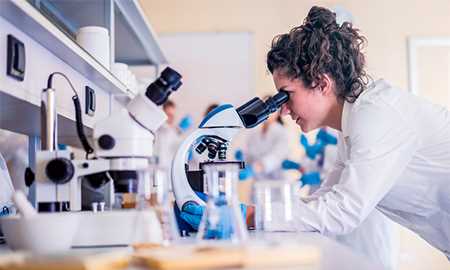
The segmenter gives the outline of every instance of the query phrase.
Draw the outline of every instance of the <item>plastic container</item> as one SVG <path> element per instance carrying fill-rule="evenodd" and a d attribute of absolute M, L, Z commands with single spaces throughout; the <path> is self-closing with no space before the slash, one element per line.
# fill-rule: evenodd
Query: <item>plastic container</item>
<path fill-rule="evenodd" d="M 83 48 L 101 64 L 109 70 L 110 68 L 110 44 L 109 33 L 107 29 L 102 27 L 96 26 L 86 26 L 78 29 L 76 36 L 76 42 Z"/>
<path fill-rule="evenodd" d="M 288 181 L 261 180 L 255 183 L 254 201 L 255 209 L 255 222 L 256 230 L 271 232 L 296 232 L 295 219 L 295 205 L 296 191 L 295 193 L 296 182 Z"/>

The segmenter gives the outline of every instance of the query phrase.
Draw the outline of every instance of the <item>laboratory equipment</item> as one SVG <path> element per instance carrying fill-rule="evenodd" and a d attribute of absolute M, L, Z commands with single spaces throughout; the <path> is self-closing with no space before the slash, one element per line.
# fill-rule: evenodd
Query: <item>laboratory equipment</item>
<path fill-rule="evenodd" d="M 72 241 L 77 231 L 80 217 L 78 215 L 74 215 L 67 213 L 48 213 L 38 214 L 21 190 L 14 193 L 13 198 L 15 205 L 20 210 L 20 215 L 11 215 L 0 219 L 1 226 L 9 247 L 15 250 L 25 250 L 38 253 L 57 252 L 69 250 L 72 245 Z"/>
<path fill-rule="evenodd" d="M 207 150 L 209 162 L 215 160 L 222 161 L 226 160 L 227 150 L 232 139 L 238 132 L 241 128 L 252 128 L 267 119 L 270 114 L 278 110 L 289 98 L 288 93 L 280 90 L 277 94 L 264 101 L 258 98 L 254 98 L 237 109 L 228 104 L 222 105 L 209 112 L 200 124 L 198 129 L 193 132 L 183 141 L 178 149 L 172 164 L 172 184 L 177 206 L 182 212 L 189 202 L 205 207 L 205 202 L 198 197 L 191 186 L 191 181 L 188 177 L 189 169 L 187 162 L 188 155 L 193 147 L 200 155 Z M 200 182 L 203 183 L 203 172 L 199 173 Z"/>
<path fill-rule="evenodd" d="M 96 26 L 86 26 L 78 29 L 76 36 L 76 42 L 100 63 L 109 70 L 110 68 L 110 43 L 109 32 L 107 28 Z"/>
<path fill-rule="evenodd" d="M 206 192 L 208 196 L 206 209 L 204 210 L 197 237 L 200 240 L 228 240 L 234 243 L 244 242 L 248 237 L 246 227 L 241 213 L 240 204 L 238 199 L 237 188 L 238 175 L 240 168 L 240 162 L 222 162 L 217 162 L 204 163 L 203 167 L 207 184 L 206 187 Z"/>
<path fill-rule="evenodd" d="M 138 171 L 138 176 L 137 209 L 141 212 L 154 211 L 159 222 L 161 230 L 161 240 L 158 244 L 168 245 L 178 240 L 179 238 L 179 233 L 174 214 L 172 198 L 170 196 L 170 183 L 166 171 L 159 167 L 156 158 L 146 170 Z"/>
<path fill-rule="evenodd" d="M 263 231 L 296 231 L 294 216 L 294 210 L 296 194 L 296 183 L 288 180 L 273 181 L 269 180 L 256 181 L 254 188 L 255 222 L 255 229 Z"/>
<path fill-rule="evenodd" d="M 87 154 L 87 159 L 76 160 L 70 151 L 56 150 L 57 145 L 55 97 L 55 91 L 51 86 L 53 75 L 61 73 L 54 73 L 49 77 L 48 86 L 44 91 L 42 107 L 42 150 L 36 152 L 36 175 L 34 183 L 34 190 L 35 205 L 39 211 L 60 211 L 64 210 L 77 211 L 81 210 L 81 181 L 89 181 L 94 188 L 109 185 L 111 190 L 106 199 L 110 209 L 114 202 L 114 193 L 136 193 L 137 185 L 137 170 L 147 168 L 149 164 L 148 160 L 152 155 L 154 137 L 153 133 L 161 126 L 166 119 L 166 114 L 157 106 L 164 103 L 170 94 L 181 86 L 181 75 L 169 67 L 162 72 L 160 77 L 148 87 L 146 92 L 139 95 L 128 104 L 126 109 L 114 113 L 103 121 L 99 121 L 94 127 L 93 133 L 94 149 L 90 146 L 84 134 L 81 119 L 81 112 L 77 109 L 77 130 L 83 146 Z M 75 107 L 79 109 L 79 105 L 76 101 L 78 97 L 75 92 L 74 100 Z M 94 151 L 95 158 L 88 158 Z"/>
<path fill-rule="evenodd" d="M 84 135 L 78 96 L 67 78 L 75 94 L 73 98 L 76 110 L 77 131 L 86 154 L 86 159 L 73 159 L 73 153 L 67 150 L 56 150 L 57 142 L 56 126 L 55 91 L 52 87 L 52 80 L 55 75 L 66 76 L 60 73 L 53 73 L 49 78 L 47 87 L 44 91 L 42 111 L 42 151 L 36 151 L 35 178 L 30 189 L 33 204 L 40 211 L 74 211 L 74 215 L 80 215 L 80 226 L 73 243 L 76 246 L 129 245 L 132 238 L 132 230 L 137 214 L 137 210 L 117 211 L 79 212 L 81 208 L 81 181 L 88 181 L 94 188 L 106 187 L 105 201 L 109 210 L 113 207 L 116 194 L 132 194 L 137 192 L 137 171 L 148 168 L 149 160 L 153 153 L 154 132 L 163 124 L 167 117 L 158 106 L 164 103 L 170 94 L 181 86 L 181 75 L 168 66 L 157 80 L 150 84 L 145 93 L 141 93 L 128 104 L 125 109 L 113 113 L 106 119 L 95 124 L 92 137 L 94 148 L 91 147 Z M 154 217 L 152 222 L 158 222 Z"/>
<path fill-rule="evenodd" d="M 163 240 L 163 230 L 160 221 L 154 208 L 151 207 L 151 202 L 153 179 L 153 172 L 149 168 L 136 171 L 137 175 L 137 193 L 135 194 L 134 203 L 132 203 L 136 206 L 137 212 L 134 227 L 133 237 L 132 241 L 133 245 L 140 245 L 144 243 L 160 244 Z"/>

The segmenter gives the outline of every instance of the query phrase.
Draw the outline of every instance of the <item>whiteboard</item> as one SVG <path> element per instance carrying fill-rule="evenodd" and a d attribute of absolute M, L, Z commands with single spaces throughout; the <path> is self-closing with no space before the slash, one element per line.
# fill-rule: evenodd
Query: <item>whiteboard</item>
<path fill-rule="evenodd" d="M 255 95 L 254 82 L 254 54 L 253 37 L 251 33 L 241 32 L 216 32 L 212 33 L 180 33 L 160 35 L 160 43 L 169 61 L 169 65 L 182 74 L 183 85 L 178 92 L 173 94 L 171 98 L 177 105 L 177 120 L 187 114 L 192 116 L 198 125 L 208 105 L 212 103 L 228 103 L 238 107 Z"/>

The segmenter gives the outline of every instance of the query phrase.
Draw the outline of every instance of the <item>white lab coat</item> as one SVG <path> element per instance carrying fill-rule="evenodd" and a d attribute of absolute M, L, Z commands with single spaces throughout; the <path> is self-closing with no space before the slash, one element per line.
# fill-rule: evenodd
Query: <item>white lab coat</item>
<path fill-rule="evenodd" d="M 172 162 L 175 156 L 177 150 L 180 144 L 182 139 L 176 128 L 172 127 L 165 123 L 157 130 L 155 138 L 154 149 L 154 155 L 158 156 L 159 162 L 159 166 L 163 169 L 167 171 L 168 175 L 171 175 L 171 170 Z"/>
<path fill-rule="evenodd" d="M 415 232 L 433 246 L 439 249 L 450 259 L 450 112 L 443 107 L 432 104 L 409 93 L 393 88 L 382 80 L 378 80 L 359 96 L 354 104 L 345 102 L 342 118 L 342 133 L 338 144 L 339 157 L 329 177 L 340 179 L 328 191 L 314 199 L 307 202 L 300 201 L 297 205 L 296 214 L 298 229 L 304 231 L 318 231 L 327 235 L 347 234 L 360 225 L 376 208 L 391 219 Z"/>
<path fill-rule="evenodd" d="M 255 179 L 275 180 L 279 180 L 282 176 L 281 164 L 283 160 L 288 158 L 289 150 L 288 143 L 288 137 L 287 132 L 283 125 L 277 122 L 273 122 L 268 128 L 265 134 L 263 134 L 260 127 L 253 131 L 248 138 L 247 144 L 247 148 L 244 154 L 245 161 L 251 164 L 259 161 L 263 167 L 263 171 L 255 175 Z"/>
<path fill-rule="evenodd" d="M 336 235 L 330 237 L 343 244 L 349 247 L 355 252 L 366 256 L 372 260 L 381 263 L 387 269 L 397 269 L 399 250 L 399 238 L 398 231 L 394 223 L 379 211 L 375 209 L 368 216 L 358 227 L 348 234 Z M 310 197 L 304 200 L 313 200 L 331 190 L 332 186 L 336 185 L 340 178 L 336 175 L 326 176 L 333 171 L 333 166 L 338 158 L 338 149 L 337 145 L 327 145 L 325 148 L 323 167 L 321 173 L 326 177 L 318 190 L 313 193 Z M 327 129 L 327 131 L 339 138 L 339 132 L 333 129 Z"/>

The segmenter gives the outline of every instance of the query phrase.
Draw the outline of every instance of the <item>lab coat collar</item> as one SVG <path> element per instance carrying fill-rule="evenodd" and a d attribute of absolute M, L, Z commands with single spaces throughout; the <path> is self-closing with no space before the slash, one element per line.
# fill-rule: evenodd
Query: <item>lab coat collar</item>
<path fill-rule="evenodd" d="M 349 103 L 351 102 L 344 101 L 343 111 L 341 121 L 341 125 L 342 133 L 344 138 L 348 136 L 349 132 L 348 128 L 349 120 L 350 115 L 351 117 L 351 112 L 354 106 L 358 106 L 358 105 L 363 98 L 371 92 L 381 89 L 386 88 L 390 87 L 389 86 L 386 81 L 382 79 L 378 79 L 370 84 L 366 89 L 362 92 L 354 103 Z"/>
<path fill-rule="evenodd" d="M 348 119 L 350 112 L 351 108 L 353 104 L 346 101 L 344 101 L 343 112 L 342 111 L 341 125 L 341 129 L 343 137 L 347 137 L 348 135 L 348 126 L 347 128 L 348 123 Z"/>

